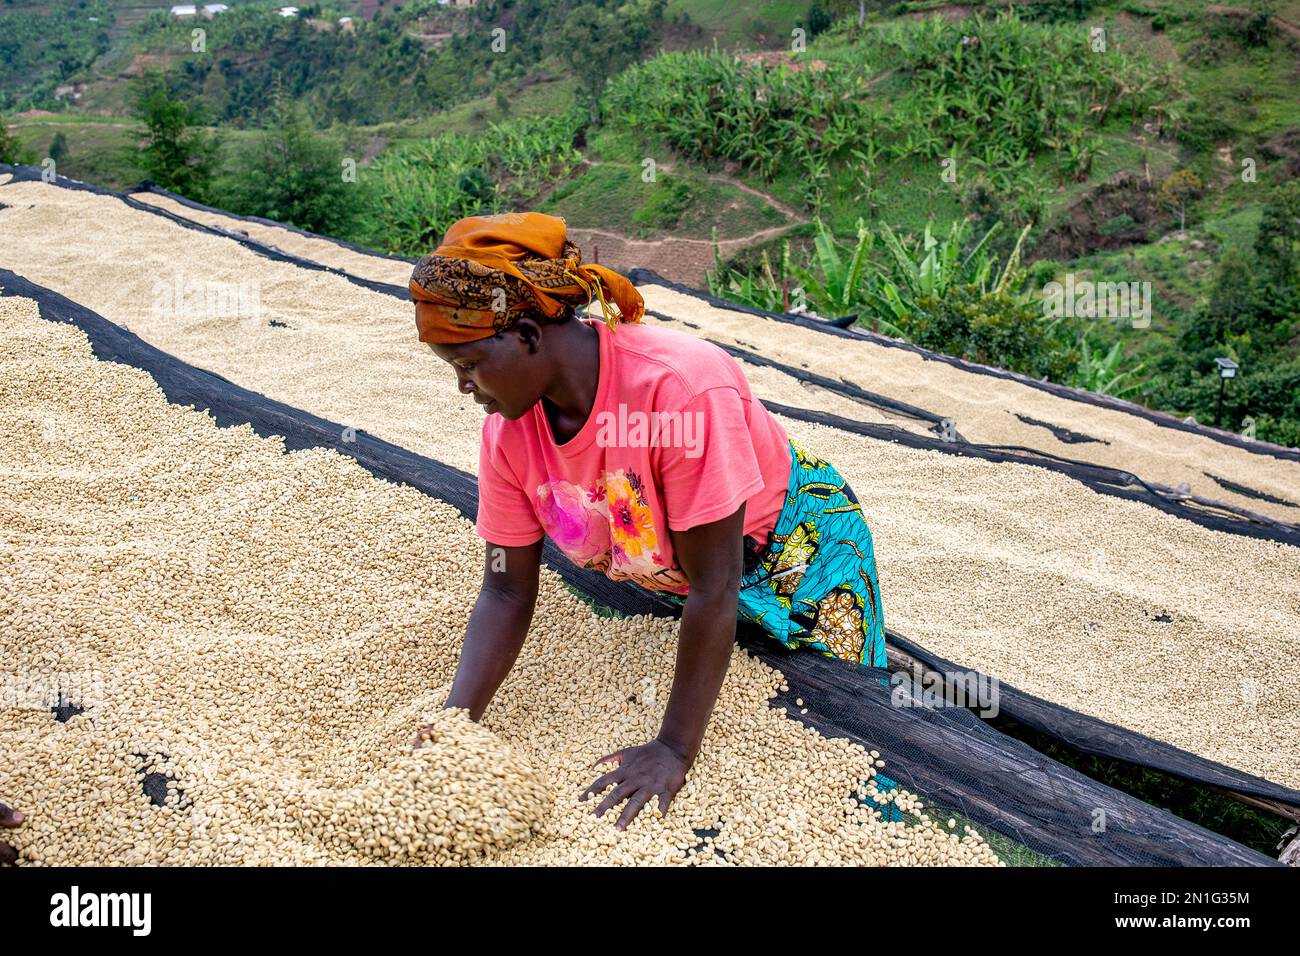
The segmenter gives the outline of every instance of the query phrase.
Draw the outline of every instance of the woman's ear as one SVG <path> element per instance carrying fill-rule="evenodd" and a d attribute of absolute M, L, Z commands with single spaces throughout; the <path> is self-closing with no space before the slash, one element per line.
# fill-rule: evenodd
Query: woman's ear
<path fill-rule="evenodd" d="M 530 354 L 535 354 L 542 334 L 540 326 L 536 321 L 527 317 L 520 317 L 515 324 L 515 331 L 527 345 Z"/>

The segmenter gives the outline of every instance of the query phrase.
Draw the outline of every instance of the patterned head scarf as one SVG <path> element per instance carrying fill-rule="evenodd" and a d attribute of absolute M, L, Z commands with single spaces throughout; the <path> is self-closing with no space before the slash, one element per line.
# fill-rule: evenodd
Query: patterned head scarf
<path fill-rule="evenodd" d="M 454 223 L 435 252 L 416 262 L 408 287 L 416 306 L 416 321 L 420 342 L 451 345 L 484 339 L 511 327 L 522 315 L 538 312 L 551 319 L 570 306 L 584 305 L 597 298 L 610 329 L 620 322 L 639 322 L 644 314 L 643 298 L 630 281 L 612 270 L 596 264 L 582 264 L 579 248 L 567 238 L 564 219 L 534 212 L 467 217 Z"/>

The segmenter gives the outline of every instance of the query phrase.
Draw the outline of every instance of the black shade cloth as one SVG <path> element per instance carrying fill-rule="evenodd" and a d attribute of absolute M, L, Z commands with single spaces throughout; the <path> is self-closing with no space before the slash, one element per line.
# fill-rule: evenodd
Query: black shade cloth
<path fill-rule="evenodd" d="M 918 448 L 1001 462 L 1031 464 L 1062 472 L 1099 492 L 1142 502 L 1216 530 L 1292 544 L 1298 543 L 1298 530 L 1284 525 L 1263 525 L 1211 512 L 1197 511 L 1165 496 L 1133 474 L 1106 466 L 1065 458 L 1023 446 L 997 446 L 931 438 L 888 425 L 863 422 L 823 412 L 768 402 L 763 404 L 777 414 Z M 1300 792 L 1202 758 L 1130 731 L 1038 699 L 1000 683 L 1004 696 L 1010 692 L 1011 710 L 1003 705 L 1003 713 L 1032 727 L 1078 749 L 1167 772 L 1192 781 L 1300 806 Z M 325 442 L 321 434 L 290 448 L 325 444 L 353 457 L 377 475 L 402 482 L 382 471 L 393 458 L 407 458 L 397 474 L 406 474 L 409 468 L 435 467 L 433 495 L 450 502 L 472 518 L 477 504 L 474 477 L 359 432 L 357 445 L 339 442 L 342 426 L 324 423 L 334 436 Z M 547 540 L 543 558 L 569 582 L 606 606 L 631 614 L 679 615 L 679 608 L 631 585 L 618 585 L 597 573 L 575 567 Z M 134 207 L 201 232 L 225 236 L 268 258 L 338 275 L 364 287 L 408 301 L 406 288 L 368 280 L 286 253 L 244 236 L 215 229 L 87 183 L 56 177 L 59 186 L 112 196 Z M 632 270 L 636 281 L 654 281 L 721 307 L 762 315 L 825 331 L 834 327 L 806 317 L 759 312 L 664 280 L 647 270 Z M 888 399 L 818 375 L 814 384 L 925 421 L 941 421 L 938 414 Z M 951 671 L 956 667 L 890 630 L 889 641 L 927 663 L 943 662 L 937 670 Z M 811 374 L 735 347 L 731 352 L 743 361 L 758 363 L 801 379 Z M 9 171 L 24 180 L 42 179 L 41 169 L 0 164 L 0 172 Z M 323 422 L 306 412 L 257 396 L 269 408 L 277 405 L 296 417 Z M 384 452 L 368 461 L 366 449 L 375 441 Z M 951 358 L 908 345 L 909 349 L 942 359 Z M 186 201 L 188 205 L 224 214 L 219 210 Z M 211 373 L 203 372 L 233 388 L 239 387 Z M 760 636 L 757 645 L 760 649 L 771 643 Z M 245 422 L 241 414 L 225 425 Z M 172 362 L 179 362 L 156 349 L 152 350 Z M 897 345 L 897 341 L 881 337 L 884 344 Z M 428 491 L 414 480 L 405 482 Z M 975 364 L 957 360 L 962 367 Z"/>
<path fill-rule="evenodd" d="M 912 447 L 993 460 L 1035 464 L 1065 473 L 1100 492 L 1140 501 L 1215 529 L 1294 544 L 1294 536 L 1285 527 L 1271 528 L 1228 516 L 1196 511 L 1169 499 L 1132 474 L 1105 466 L 1063 458 L 1021 446 L 993 446 L 933 439 L 889 426 L 860 422 L 825 413 L 766 402 L 767 408 L 795 419 L 823 424 L 866 436 L 905 443 Z M 1065 743 L 1084 741 L 1088 751 L 1158 769 L 1192 780 L 1294 804 L 1296 792 L 1181 751 L 1182 759 L 1170 760 L 1167 745 L 1047 703 L 1053 719 L 1044 718 L 1036 709 L 1025 722 Z M 215 229 L 92 185 L 57 176 L 58 185 L 116 197 L 135 208 L 165 217 L 184 227 L 231 238 L 259 254 L 307 268 L 332 272 L 364 287 L 406 300 L 408 295 L 403 287 L 366 280 L 283 252 L 247 237 Z M 678 613 L 666 602 L 658 602 L 636 587 L 610 592 L 604 576 L 574 568 L 574 582 L 609 606 L 633 613 Z M 655 281 L 718 306 L 763 315 L 824 331 L 833 327 L 805 317 L 764 313 L 711 297 L 660 278 L 647 271 L 632 270 L 643 281 Z M 736 348 L 737 358 L 770 366 L 797 377 L 808 374 Z M 899 403 L 893 410 L 928 422 L 940 419 L 936 414 Z M 42 179 L 41 169 L 0 165 L 0 171 L 12 171 L 19 179 Z M 887 407 L 862 390 L 840 389 L 843 395 Z M 890 642 L 922 650 L 891 631 Z M 940 359 L 950 358 L 908 345 L 909 349 Z M 223 211 L 186 201 L 187 205 L 219 213 Z M 839 383 L 828 379 L 819 384 L 834 389 Z M 882 338 L 882 344 L 901 345 L 894 340 Z M 1125 735 L 1123 744 L 1117 743 L 1116 732 Z M 455 473 L 473 482 L 473 477 L 451 469 Z M 559 556 L 552 548 L 547 561 Z M 975 364 L 957 361 L 961 367 Z M 458 490 L 448 485 L 451 495 Z M 269 220 L 255 220 L 281 226 Z"/>
<path fill-rule="evenodd" d="M 1050 455 L 1029 447 L 976 445 L 959 441 L 942 441 L 883 425 L 846 419 L 823 412 L 763 402 L 770 410 L 798 419 L 924 449 L 1005 462 L 1038 464 L 1066 474 L 1100 492 L 1147 503 L 1167 512 L 1222 531 L 1294 543 L 1294 533 L 1226 516 L 1192 510 L 1167 498 L 1129 472 Z M 1179 750 L 1184 760 L 1171 762 L 1165 750 L 1170 746 L 1053 705 L 1047 705 L 1057 717 L 1048 722 L 1036 709 L 1025 722 L 1063 742 L 1090 741 L 1093 748 L 1105 741 L 1105 748 L 1088 751 L 1164 770 L 1188 779 L 1297 805 L 1296 792 Z M 225 236 L 259 254 L 307 268 L 334 273 L 367 288 L 405 300 L 409 297 L 404 287 L 374 282 L 294 256 L 238 234 L 226 233 L 116 193 L 63 177 L 56 177 L 57 185 L 121 199 L 132 207 L 167 218 L 188 229 Z M 610 592 L 610 581 L 594 572 L 573 568 L 571 581 L 606 605 L 635 614 L 675 614 L 679 611 L 638 588 L 626 587 Z M 664 280 L 652 272 L 632 270 L 633 281 L 653 281 L 720 307 L 762 315 L 835 334 L 854 334 L 805 317 L 763 312 L 731 303 Z M 32 166 L 0 166 L 0 172 L 12 172 L 20 179 L 41 179 L 43 171 Z M 474 501 L 472 488 L 463 502 L 450 496 L 468 494 L 450 483 L 444 485 L 448 494 L 438 494 L 466 512 L 464 501 Z M 739 349 L 741 360 L 758 360 L 797 377 L 805 373 Z M 933 358 L 947 360 L 951 358 L 889 339 L 880 338 L 883 345 L 902 346 Z M 937 420 L 934 413 L 909 406 L 895 409 L 923 420 Z M 472 484 L 474 478 L 429 459 L 420 459 L 444 470 L 442 480 L 451 472 Z M 561 568 L 569 565 L 547 540 L 547 563 L 559 559 Z M 891 642 L 923 651 L 917 659 L 927 659 L 924 651 L 891 631 Z M 847 396 L 871 401 L 871 394 L 849 391 Z M 392 454 L 410 455 L 406 450 L 385 444 Z M 960 367 L 985 368 L 981 365 L 954 360 Z M 1066 389 L 1071 398 L 1092 394 Z M 1122 744 L 1116 743 L 1115 731 L 1126 736 Z M 835 388 L 837 382 L 827 379 L 823 388 Z M 186 201 L 190 207 L 221 211 Z M 356 457 L 360 450 L 340 449 Z"/>
<path fill-rule="evenodd" d="M 1217 476 L 1208 472 L 1202 472 L 1208 477 L 1224 488 L 1228 490 L 1244 496 L 1292 508 L 1300 508 L 1296 503 L 1238 483 Z"/>
<path fill-rule="evenodd" d="M 1282 523 L 1258 523 L 1219 512 L 1197 508 L 1163 494 L 1131 473 L 1102 465 L 1055 456 L 1026 446 L 1001 446 L 962 442 L 949 442 L 885 424 L 863 422 L 816 410 L 787 406 L 771 401 L 762 401 L 765 407 L 777 414 L 915 448 L 990 461 L 1031 465 L 1065 474 L 1099 493 L 1147 504 L 1175 517 L 1191 521 L 1209 529 L 1300 547 L 1300 528 Z M 1069 516 L 1063 515 L 1061 520 L 1070 520 Z"/>
<path fill-rule="evenodd" d="M 1019 413 L 1015 413 L 1017 419 L 1027 424 L 1047 429 L 1062 443 L 1071 444 L 1097 443 L 1109 445 L 1110 443 L 1070 429 L 1024 415 Z"/>

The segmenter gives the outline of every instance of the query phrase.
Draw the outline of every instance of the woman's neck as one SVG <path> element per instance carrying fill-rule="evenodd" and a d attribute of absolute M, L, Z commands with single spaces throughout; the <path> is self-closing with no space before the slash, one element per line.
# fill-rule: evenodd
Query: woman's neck
<path fill-rule="evenodd" d="M 577 434 L 591 414 L 598 390 L 600 366 L 599 330 L 585 322 L 576 319 L 549 330 L 553 336 L 547 346 L 556 352 L 555 374 L 543 395 L 543 404 L 557 441 L 562 444 Z"/>

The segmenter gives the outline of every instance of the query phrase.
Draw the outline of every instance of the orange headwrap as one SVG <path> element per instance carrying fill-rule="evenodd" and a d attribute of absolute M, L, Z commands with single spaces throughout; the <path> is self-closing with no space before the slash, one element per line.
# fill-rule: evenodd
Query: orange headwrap
<path fill-rule="evenodd" d="M 641 295 L 626 278 L 599 264 L 582 264 L 579 248 L 567 239 L 564 219 L 534 212 L 468 217 L 454 223 L 435 252 L 418 260 L 408 286 L 416 307 L 416 320 L 420 342 L 449 345 L 481 340 L 511 326 L 523 314 L 539 312 L 549 318 L 560 314 L 566 306 L 584 305 L 598 298 L 608 325 L 614 329 L 618 322 L 640 322 L 645 310 Z"/>

